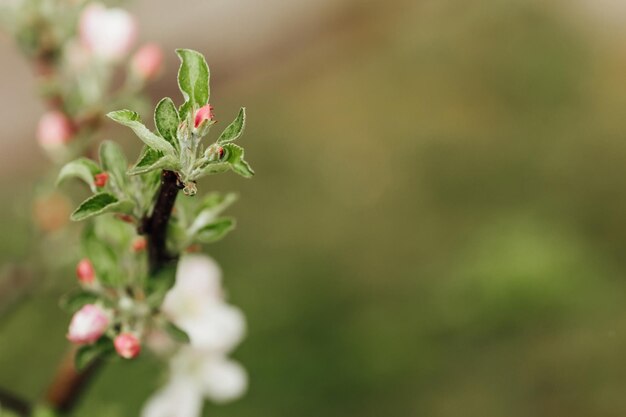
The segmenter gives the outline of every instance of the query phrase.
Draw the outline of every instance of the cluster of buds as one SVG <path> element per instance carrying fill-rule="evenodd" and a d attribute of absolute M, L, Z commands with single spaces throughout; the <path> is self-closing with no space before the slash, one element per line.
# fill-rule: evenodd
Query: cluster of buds
<path fill-rule="evenodd" d="M 135 92 L 139 91 L 147 81 L 155 79 L 161 71 L 163 60 L 163 52 L 158 45 L 151 43 L 143 45 L 133 55 L 129 56 L 136 42 L 138 30 L 135 18 L 125 10 L 117 7 L 107 8 L 103 3 L 91 2 L 80 11 L 77 24 L 78 29 L 76 38 L 68 39 L 59 46 L 59 53 L 64 56 L 69 65 L 65 68 L 47 69 L 48 73 L 55 71 L 70 71 L 62 76 L 74 81 L 76 85 L 84 84 L 99 74 L 106 74 L 110 72 L 108 69 L 128 61 L 126 89 Z M 41 147 L 55 160 L 65 160 L 72 151 L 68 146 L 80 133 L 82 123 L 75 123 L 81 118 L 74 114 L 54 110 L 42 115 L 37 132 L 37 138 Z M 87 103 L 101 103 L 107 100 L 108 89 L 103 87 L 96 97 L 83 97 L 84 92 L 79 90 L 76 96 Z M 54 108 L 71 108 L 62 103 L 59 107 L 56 103 Z M 106 71 L 94 70 L 94 67 L 103 67 Z M 102 76 L 102 81 L 108 82 L 106 76 Z M 82 111 L 86 110 L 83 104 Z"/>
<path fill-rule="evenodd" d="M 141 351 L 140 337 L 137 332 L 125 331 L 115 334 L 114 323 L 115 311 L 96 303 L 83 305 L 73 316 L 70 323 L 67 335 L 68 340 L 75 344 L 82 345 L 94 344 L 107 334 L 113 335 L 113 345 L 118 355 L 123 358 L 130 359 L 137 357 Z M 84 258 L 76 265 L 76 275 L 79 282 L 84 288 L 88 288 L 96 294 L 101 290 L 97 280 L 95 268 L 89 259 Z M 132 310 L 134 306 L 132 301 L 125 297 L 120 300 L 120 310 Z M 142 238 L 138 238 L 133 244 L 133 249 L 138 250 L 139 243 Z"/>

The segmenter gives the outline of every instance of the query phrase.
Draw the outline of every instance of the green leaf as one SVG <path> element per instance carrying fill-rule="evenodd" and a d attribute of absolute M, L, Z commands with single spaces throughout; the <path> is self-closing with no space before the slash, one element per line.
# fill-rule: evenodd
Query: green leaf
<path fill-rule="evenodd" d="M 31 414 L 31 417 L 56 417 L 59 415 L 56 413 L 51 409 L 45 406 L 41 405 L 37 405 Z M 5 416 L 5 414 L 0 414 L 0 416 L 4 417 L 9 417 L 13 415 L 14 414 L 8 414 Z M 8 412 L 8 410 L 0 409 L 1 413 Z"/>
<path fill-rule="evenodd" d="M 159 134 L 169 142 L 174 148 L 178 148 L 177 132 L 180 122 L 178 112 L 173 102 L 170 98 L 163 98 L 157 105 L 154 113 L 155 125 Z"/>
<path fill-rule="evenodd" d="M 178 111 L 180 120 L 187 120 L 189 115 L 190 114 L 188 114 L 192 106 L 192 105 L 189 101 L 185 101 L 179 108 Z M 189 123 L 194 121 L 192 120 L 188 120 Z"/>
<path fill-rule="evenodd" d="M 227 153 L 225 159 L 230 165 L 233 170 L 240 175 L 244 177 L 249 178 L 253 176 L 254 172 L 247 162 L 243 159 L 244 155 L 244 149 L 232 143 L 228 143 L 223 146 Z"/>
<path fill-rule="evenodd" d="M 107 114 L 108 117 L 118 123 L 131 128 L 135 133 L 146 145 L 167 155 L 176 156 L 175 148 L 165 139 L 153 133 L 141 123 L 139 115 L 135 112 L 128 110 L 119 110 Z"/>
<path fill-rule="evenodd" d="M 74 221 L 79 221 L 97 215 L 110 212 L 118 212 L 128 214 L 132 212 L 134 205 L 131 201 L 126 200 L 120 201 L 114 196 L 108 193 L 99 193 L 87 199 L 71 214 L 70 219 Z"/>
<path fill-rule="evenodd" d="M 58 176 L 56 183 L 58 185 L 65 180 L 69 178 L 78 178 L 84 181 L 90 188 L 93 193 L 97 192 L 94 176 L 102 171 L 100 168 L 94 161 L 83 157 L 70 162 L 63 166 Z"/>
<path fill-rule="evenodd" d="M 224 194 L 214 193 L 206 196 L 200 203 L 194 220 L 187 233 L 192 237 L 200 230 L 214 221 L 219 214 L 237 200 L 237 195 L 234 193 Z"/>
<path fill-rule="evenodd" d="M 208 175 L 216 174 L 228 171 L 232 167 L 226 162 L 212 162 L 203 167 L 197 174 L 193 179 L 196 179 Z"/>
<path fill-rule="evenodd" d="M 125 155 L 119 145 L 114 142 L 106 140 L 102 142 L 99 149 L 99 156 L 101 164 L 104 170 L 108 172 L 120 191 L 125 189 L 127 183 L 126 172 L 128 166 L 128 162 Z"/>
<path fill-rule="evenodd" d="M 183 330 L 174 324 L 170 322 L 166 322 L 164 326 L 165 330 L 174 341 L 181 343 L 188 344 L 190 341 L 188 334 Z"/>
<path fill-rule="evenodd" d="M 237 117 L 231 124 L 227 126 L 218 139 L 217 142 L 221 144 L 231 142 L 235 140 L 241 136 L 245 127 L 246 115 L 246 109 L 242 107 L 239 112 Z"/>
<path fill-rule="evenodd" d="M 150 277 L 147 283 L 147 290 L 148 296 L 146 300 L 149 306 L 157 308 L 161 306 L 166 295 L 170 289 L 174 286 L 176 279 L 176 264 L 168 264 Z"/>
<path fill-rule="evenodd" d="M 219 218 L 208 224 L 199 230 L 195 233 L 194 240 L 200 243 L 212 243 L 221 239 L 229 232 L 234 229 L 236 224 L 235 219 L 227 217 Z"/>
<path fill-rule="evenodd" d="M 199 216 L 204 212 L 210 212 L 213 214 L 218 214 L 234 203 L 238 199 L 238 195 L 235 193 L 229 193 L 225 194 L 214 192 L 206 195 L 200 202 L 197 207 L 197 212 Z"/>
<path fill-rule="evenodd" d="M 153 149 L 145 146 L 144 150 L 136 164 L 128 171 L 128 175 L 134 175 L 146 173 L 158 169 L 164 169 L 179 170 L 179 164 L 177 160 L 170 156 L 164 156 L 162 152 Z"/>
<path fill-rule="evenodd" d="M 90 292 L 80 290 L 78 291 L 67 294 L 61 298 L 60 303 L 61 308 L 66 311 L 70 313 L 74 313 L 87 304 L 92 304 L 99 300 L 98 295 Z"/>
<path fill-rule="evenodd" d="M 112 249 L 116 243 L 120 245 L 124 237 L 111 239 L 111 234 L 112 230 L 108 228 L 103 232 L 103 227 L 99 227 L 98 221 L 89 223 L 84 230 L 81 241 L 82 250 L 84 254 L 93 264 L 98 281 L 104 285 L 113 286 L 117 285 L 122 281 L 122 277 L 119 271 L 119 264 L 116 252 Z"/>
<path fill-rule="evenodd" d="M 114 347 L 112 341 L 104 336 L 94 343 L 95 344 L 82 346 L 76 353 L 74 360 L 76 370 L 80 371 L 92 362 L 98 358 L 102 358 L 114 352 Z"/>
<path fill-rule="evenodd" d="M 210 75 L 209 68 L 203 55 L 196 51 L 187 49 L 177 49 L 176 51 L 181 61 L 181 65 L 178 74 L 178 81 L 179 87 L 184 97 L 185 101 L 190 103 L 192 108 L 197 108 L 206 104 L 209 99 L 209 81 Z"/>

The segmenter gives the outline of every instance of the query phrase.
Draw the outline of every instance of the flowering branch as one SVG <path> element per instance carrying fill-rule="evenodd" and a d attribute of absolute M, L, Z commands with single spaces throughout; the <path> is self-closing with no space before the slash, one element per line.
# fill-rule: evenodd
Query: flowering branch
<path fill-rule="evenodd" d="M 80 244 L 83 258 L 76 267 L 79 288 L 63 297 L 61 304 L 72 316 L 66 338 L 76 346 L 63 360 L 44 397 L 43 404 L 58 416 L 71 413 L 89 384 L 107 358 L 117 356 L 128 360 L 136 358 L 145 347 L 173 362 L 171 382 L 147 403 L 143 416 L 163 415 L 160 410 L 172 407 L 168 415 L 200 416 L 203 397 L 225 403 L 243 394 L 248 380 L 244 368 L 226 357 L 242 339 L 246 327 L 242 312 L 225 303 L 220 284 L 219 269 L 206 255 L 178 255 L 219 240 L 236 227 L 234 218 L 219 216 L 235 199 L 234 194 L 209 194 L 203 197 L 177 199 L 181 189 L 186 197 L 196 196 L 198 178 L 230 171 L 249 179 L 255 173 L 244 158 L 244 149 L 234 142 L 242 135 L 246 120 L 245 107 L 213 142 L 203 141 L 216 121 L 210 103 L 210 70 L 202 54 L 188 49 L 176 50 L 181 62 L 177 81 L 184 100 L 178 107 L 170 97 L 160 100 L 154 112 L 154 129 L 145 126 L 137 112 L 122 109 L 105 114 L 112 120 L 130 128 L 145 145 L 135 164 L 129 164 L 122 149 L 115 142 L 105 141 L 99 146 L 98 162 L 89 158 L 91 142 L 104 120 L 102 110 L 126 95 L 134 100 L 145 81 L 157 75 L 162 56 L 159 47 L 147 44 L 131 58 L 123 87 L 112 95 L 108 92 L 136 34 L 134 20 L 126 11 L 96 3 L 55 1 L 46 3 L 35 20 L 25 8 L 25 19 L 17 19 L 16 33 L 33 32 L 23 46 L 38 70 L 50 111 L 42 117 L 37 132 L 40 144 L 59 165 L 57 185 L 72 177 L 82 180 L 93 193 L 70 216 L 71 221 L 86 221 Z M 9 393 L 0 390 L 0 406 L 9 407 L 21 415 L 37 414 L 39 409 Z M 43 26 L 29 27 L 32 20 L 47 22 Z M 65 30 L 58 30 L 65 16 Z M 192 375 L 185 374 L 190 369 L 200 370 Z M 199 308 L 179 308 L 193 304 Z"/>

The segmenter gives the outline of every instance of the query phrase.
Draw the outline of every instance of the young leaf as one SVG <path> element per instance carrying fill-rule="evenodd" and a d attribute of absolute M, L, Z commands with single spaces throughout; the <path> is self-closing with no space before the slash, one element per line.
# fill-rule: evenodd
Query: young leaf
<path fill-rule="evenodd" d="M 190 103 L 192 108 L 200 107 L 206 104 L 209 99 L 209 82 L 210 74 L 208 66 L 203 55 L 195 51 L 187 49 L 178 49 L 176 51 L 181 61 L 181 65 L 179 69 L 178 78 L 179 87 L 184 97 L 185 101 Z"/>
<path fill-rule="evenodd" d="M 197 207 L 198 216 L 202 215 L 203 212 L 209 212 L 216 215 L 220 213 L 234 203 L 238 199 L 238 195 L 235 193 L 229 193 L 225 194 L 214 192 L 205 196 L 200 202 Z"/>
<path fill-rule="evenodd" d="M 226 162 L 213 162 L 208 164 L 196 172 L 194 174 L 194 180 L 204 176 L 209 175 L 216 174 L 228 171 L 232 167 Z"/>
<path fill-rule="evenodd" d="M 89 364 L 98 358 L 104 357 L 114 352 L 114 347 L 112 342 L 108 337 L 103 336 L 95 343 L 91 345 L 85 345 L 78 349 L 74 358 L 75 368 L 79 371 L 83 369 Z"/>
<path fill-rule="evenodd" d="M 126 177 L 126 171 L 128 164 L 127 160 L 121 148 L 114 142 L 106 140 L 102 142 L 99 149 L 99 153 L 100 161 L 104 170 L 108 172 L 119 189 L 122 190 L 125 188 L 127 182 Z"/>
<path fill-rule="evenodd" d="M 163 98 L 156 106 L 154 117 L 157 130 L 161 136 L 167 140 L 174 148 L 178 148 L 177 132 L 180 122 L 178 112 L 174 104 L 170 98 Z"/>
<path fill-rule="evenodd" d="M 85 200 L 71 215 L 70 219 L 74 221 L 79 221 L 97 215 L 110 212 L 117 212 L 129 214 L 132 212 L 134 205 L 131 201 L 126 200 L 120 201 L 114 196 L 108 193 L 99 193 Z"/>
<path fill-rule="evenodd" d="M 162 152 L 153 149 L 146 146 L 138 161 L 128 172 L 129 175 L 134 175 L 146 173 L 158 169 L 164 169 L 179 170 L 179 164 L 177 160 L 170 156 L 164 156 Z"/>
<path fill-rule="evenodd" d="M 249 178 L 253 176 L 254 172 L 247 162 L 243 159 L 244 155 L 244 149 L 236 145 L 231 143 L 227 143 L 222 147 L 227 151 L 227 155 L 226 160 L 230 165 L 233 171 L 244 177 Z"/>
<path fill-rule="evenodd" d="M 97 221 L 88 224 L 83 233 L 81 240 L 81 246 L 85 256 L 92 261 L 99 282 L 106 286 L 112 286 L 119 285 L 122 277 L 120 278 L 118 257 L 113 249 L 114 245 L 112 243 L 120 239 L 111 239 L 110 227 L 105 231 L 108 233 L 103 233 L 102 227 L 98 228 Z"/>
<path fill-rule="evenodd" d="M 169 334 L 172 339 L 180 343 L 188 344 L 190 341 L 188 334 L 183 330 L 174 324 L 170 322 L 166 322 L 164 326 L 165 331 Z"/>
<path fill-rule="evenodd" d="M 168 141 L 152 132 L 141 123 L 139 115 L 135 112 L 128 110 L 119 110 L 107 114 L 107 117 L 123 125 L 131 128 L 135 133 L 146 145 L 167 155 L 175 156 L 176 154 L 175 150 L 171 144 Z"/>
<path fill-rule="evenodd" d="M 89 292 L 80 290 L 82 291 L 70 293 L 66 295 L 61 298 L 60 303 L 61 308 L 70 313 L 74 313 L 87 304 L 92 304 L 96 302 L 99 298 L 96 294 Z"/>
<path fill-rule="evenodd" d="M 188 234 L 192 236 L 197 232 L 214 221 L 217 216 L 238 199 L 236 193 L 230 193 L 225 195 L 217 193 L 213 193 L 205 197 L 201 202 L 197 211 L 197 214 L 192 224 L 188 230 Z"/>
<path fill-rule="evenodd" d="M 59 415 L 49 408 L 45 406 L 41 405 L 37 405 L 31 413 L 31 417 L 58 417 Z M 11 414 L 9 410 L 0 409 L 4 414 L 0 414 L 3 417 L 7 417 L 18 416 L 15 414 Z"/>
<path fill-rule="evenodd" d="M 166 295 L 175 283 L 176 279 L 176 265 L 170 265 L 165 266 L 149 279 L 147 285 L 147 292 L 148 296 L 146 300 L 147 304 L 155 308 L 161 306 Z"/>
<path fill-rule="evenodd" d="M 187 101 L 186 101 L 178 108 L 179 117 L 181 121 L 186 120 L 190 122 L 194 120 L 189 120 L 189 114 L 188 114 L 192 106 L 191 102 Z"/>
<path fill-rule="evenodd" d="M 100 168 L 94 161 L 83 157 L 70 162 L 63 166 L 58 176 L 56 183 L 58 185 L 68 178 L 74 177 L 83 180 L 90 188 L 93 193 L 97 192 L 94 176 L 102 171 Z"/>
<path fill-rule="evenodd" d="M 227 126 L 218 139 L 217 142 L 221 144 L 231 142 L 235 140 L 241 136 L 245 127 L 246 113 L 246 109 L 242 107 L 239 112 L 237 117 L 231 124 Z"/>
<path fill-rule="evenodd" d="M 195 233 L 194 240 L 200 243 L 212 243 L 221 239 L 229 232 L 234 229 L 236 224 L 234 218 L 223 217 L 225 218 L 220 218 L 205 226 Z"/>

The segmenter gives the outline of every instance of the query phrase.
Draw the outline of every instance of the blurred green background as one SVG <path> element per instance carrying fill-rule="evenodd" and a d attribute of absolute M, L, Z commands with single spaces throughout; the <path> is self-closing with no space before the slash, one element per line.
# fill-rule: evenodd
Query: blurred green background
<path fill-rule="evenodd" d="M 236 190 L 242 197 L 232 211 L 239 221 L 237 232 L 212 247 L 211 255 L 223 266 L 230 301 L 245 310 L 249 327 L 248 337 L 234 355 L 250 371 L 250 393 L 231 405 L 205 407 L 205 416 L 241 417 L 378 416 L 487 417 L 605 417 L 626 415 L 626 41 L 626 9 L 619 0 L 495 0 L 271 2 L 264 6 L 247 1 L 203 3 L 208 14 L 223 7 L 233 12 L 221 26 L 184 24 L 200 13 L 192 7 L 177 17 L 145 0 L 133 3 L 146 37 L 169 47 L 192 47 L 206 53 L 212 72 L 212 99 L 218 118 L 228 119 L 242 103 L 249 109 L 249 123 L 243 144 L 258 175 L 251 181 L 224 175 L 203 182 L 199 189 Z M 58 296 L 75 284 L 70 264 L 60 271 L 48 271 L 23 303 L 3 311 L 0 326 L 0 383 L 33 399 L 44 389 L 66 347 L 64 336 L 69 317 L 57 307 Z M 32 78 L 24 77 L 19 101 L 3 92 L 1 106 L 21 115 L 22 136 L 8 135 L 0 169 L 0 260 L 5 264 L 27 259 L 35 244 L 29 234 L 27 202 L 34 184 L 45 171 L 45 159 L 34 145 L 34 124 L 40 114 Z M 137 363 L 109 365 L 96 381 L 76 416 L 136 416 L 145 398 L 160 384 L 163 369 L 146 357 Z M 154 100 L 166 95 L 178 97 L 175 84 L 176 58 L 172 52 L 165 74 L 149 93 Z M 1 49 L 18 68 L 28 68 L 5 37 Z M 272 13 L 283 5 L 287 9 L 281 19 Z M 124 137 L 130 153 L 136 142 Z"/>

